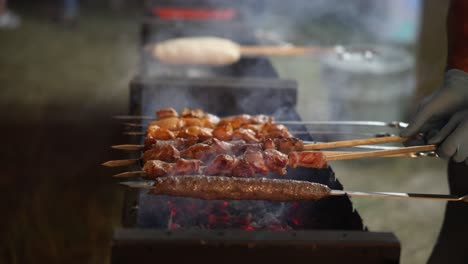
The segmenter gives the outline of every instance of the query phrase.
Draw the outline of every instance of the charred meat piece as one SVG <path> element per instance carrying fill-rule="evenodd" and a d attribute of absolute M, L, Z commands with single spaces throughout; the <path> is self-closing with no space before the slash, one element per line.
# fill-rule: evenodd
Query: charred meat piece
<path fill-rule="evenodd" d="M 192 160 L 180 159 L 175 163 L 170 163 L 158 160 L 151 160 L 145 163 L 143 169 L 146 173 L 146 177 L 154 179 L 160 177 L 178 175 L 187 175 L 200 174 L 200 169 L 201 169 L 199 160 Z"/>
<path fill-rule="evenodd" d="M 179 176 L 177 177 L 164 177 L 155 179 L 155 186 L 150 192 L 157 195 L 166 195 L 188 197 L 210 200 L 258 200 L 281 201 L 314 200 L 320 199 L 329 196 L 331 191 L 327 186 L 317 183 L 303 181 L 257 178 L 237 178 L 204 176 Z"/>
<path fill-rule="evenodd" d="M 230 155 L 220 154 L 215 157 L 208 166 L 204 169 L 203 173 L 207 175 L 222 175 L 226 176 L 230 175 L 232 171 L 237 164 L 238 159 Z"/>
<path fill-rule="evenodd" d="M 272 149 L 268 149 L 263 152 L 264 161 L 265 160 L 266 165 L 269 170 L 283 176 L 286 174 L 286 167 L 288 164 L 288 156 L 276 150 Z"/>
<path fill-rule="evenodd" d="M 276 149 L 276 145 L 274 140 L 270 138 L 268 138 L 263 141 L 264 147 L 264 149 Z"/>
<path fill-rule="evenodd" d="M 200 160 L 186 159 L 179 159 L 175 164 L 173 172 L 173 175 L 185 175 L 200 174 L 201 172 L 201 167 L 200 169 L 201 162 Z"/>
<path fill-rule="evenodd" d="M 240 157 L 237 162 L 236 165 L 232 171 L 232 174 L 230 174 L 234 177 L 252 177 L 254 174 L 255 176 L 255 170 L 248 161 L 246 161 L 244 157 Z"/>
<path fill-rule="evenodd" d="M 180 158 L 180 153 L 175 147 L 175 146 L 169 144 L 167 145 L 163 145 L 155 147 L 145 151 L 143 155 L 143 161 L 146 162 L 150 160 L 159 160 L 167 162 L 173 162 Z"/>
<path fill-rule="evenodd" d="M 277 150 L 283 153 L 288 154 L 289 152 L 296 151 L 302 151 L 304 147 L 304 145 L 303 141 L 293 137 L 288 137 L 290 138 L 280 138 L 274 139 L 275 145 Z"/>
<path fill-rule="evenodd" d="M 262 151 L 248 150 L 243 154 L 243 159 L 253 168 L 254 172 L 259 174 L 266 175 L 269 171 L 268 167 L 266 165 L 263 155 Z"/>
<path fill-rule="evenodd" d="M 173 117 L 178 117 L 178 113 L 177 112 L 174 108 L 169 107 L 167 108 L 163 108 L 156 111 L 156 115 L 159 120 L 162 119 Z"/>
<path fill-rule="evenodd" d="M 248 150 L 255 151 L 259 151 L 263 150 L 263 147 L 261 143 L 244 143 L 242 144 L 235 144 L 232 149 L 232 153 L 236 156 L 238 156 L 242 155 Z"/>
<path fill-rule="evenodd" d="M 157 160 L 149 160 L 144 164 L 143 169 L 146 173 L 146 177 L 151 178 L 163 177 L 164 176 L 172 175 L 172 173 L 174 165 L 173 163 L 168 163 L 163 161 Z"/>
<path fill-rule="evenodd" d="M 216 153 L 217 154 L 232 154 L 232 150 L 234 146 L 232 143 L 219 140 L 215 138 L 213 138 L 204 142 L 212 147 L 212 151 Z"/>
<path fill-rule="evenodd" d="M 303 152 L 290 152 L 288 156 L 289 156 L 289 166 L 293 167 L 293 168 L 297 167 L 316 168 L 327 168 L 328 166 L 327 162 L 322 152 L 318 151 L 307 151 Z"/>

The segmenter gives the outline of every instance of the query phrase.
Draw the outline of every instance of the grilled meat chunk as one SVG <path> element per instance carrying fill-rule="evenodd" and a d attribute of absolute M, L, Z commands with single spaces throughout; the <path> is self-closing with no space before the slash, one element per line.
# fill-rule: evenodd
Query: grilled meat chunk
<path fill-rule="evenodd" d="M 168 162 L 174 162 L 180 158 L 181 156 L 179 150 L 173 145 L 167 144 L 169 145 L 163 145 L 152 148 L 145 151 L 143 155 L 143 161 L 146 162 L 150 160 L 158 160 Z"/>
<path fill-rule="evenodd" d="M 318 151 L 307 151 L 303 152 L 290 152 L 288 156 L 289 158 L 289 166 L 293 167 L 293 168 L 297 167 L 316 168 L 327 168 L 328 166 L 326 159 L 322 152 Z"/>
<path fill-rule="evenodd" d="M 159 120 L 162 119 L 173 117 L 178 117 L 178 113 L 177 112 L 174 108 L 170 107 L 166 108 L 163 108 L 156 111 L 156 115 Z"/>

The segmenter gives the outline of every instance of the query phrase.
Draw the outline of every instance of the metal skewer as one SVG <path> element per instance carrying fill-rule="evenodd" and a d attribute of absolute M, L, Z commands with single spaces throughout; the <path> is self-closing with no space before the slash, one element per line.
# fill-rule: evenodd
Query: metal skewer
<path fill-rule="evenodd" d="M 401 128 L 406 128 L 408 125 L 408 123 L 397 121 L 386 122 L 380 121 L 290 121 L 284 120 L 286 121 L 275 121 L 275 123 L 287 125 L 335 125 L 358 126 L 371 126 L 380 127 Z M 115 119 L 126 120 L 157 120 L 153 117 L 149 116 L 129 116 L 122 115 L 118 116 L 114 116 Z M 142 127 L 148 124 L 129 123 L 127 122 L 123 125 L 134 127 Z"/>
<path fill-rule="evenodd" d="M 461 197 L 453 195 L 443 194 L 412 193 L 386 192 L 365 192 L 355 191 L 335 190 L 331 190 L 328 196 L 343 196 L 358 197 L 381 198 L 392 198 L 407 199 L 428 200 L 451 201 L 455 201 L 468 202 L 468 195 L 462 196 Z M 155 185 L 155 181 L 128 181 L 124 182 L 120 182 L 120 184 L 133 188 L 149 189 L 153 189 Z"/>

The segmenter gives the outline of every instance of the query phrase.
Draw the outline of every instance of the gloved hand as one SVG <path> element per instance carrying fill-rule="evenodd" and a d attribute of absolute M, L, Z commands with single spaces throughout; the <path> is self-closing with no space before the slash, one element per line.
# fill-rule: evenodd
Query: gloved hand
<path fill-rule="evenodd" d="M 425 134 L 429 144 L 440 144 L 437 152 L 442 157 L 446 158 L 453 157 L 454 161 L 459 162 L 465 161 L 468 157 L 468 73 L 457 69 L 453 69 L 446 72 L 443 85 L 436 91 L 421 103 L 410 125 L 399 134 L 403 137 L 410 137 L 420 133 Z"/>

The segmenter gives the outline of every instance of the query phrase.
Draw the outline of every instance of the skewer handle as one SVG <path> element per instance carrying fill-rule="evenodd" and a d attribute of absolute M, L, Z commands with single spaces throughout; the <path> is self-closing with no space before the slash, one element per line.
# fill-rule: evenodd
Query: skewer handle
<path fill-rule="evenodd" d="M 385 136 L 387 137 L 372 138 L 352 140 L 339 141 L 333 142 L 321 143 L 304 145 L 304 150 L 316 150 L 321 149 L 338 148 L 351 147 L 361 145 L 369 145 L 385 143 L 389 143 L 402 142 L 406 141 L 406 138 L 404 138 L 397 136 Z"/>
<path fill-rule="evenodd" d="M 363 152 L 358 152 L 350 154 L 335 155 L 327 157 L 327 161 L 340 160 L 346 160 L 364 158 L 379 157 L 396 155 L 410 153 L 428 151 L 432 151 L 436 149 L 436 145 L 425 145 L 423 146 L 407 147 L 403 148 L 388 150 L 369 151 Z"/>
<path fill-rule="evenodd" d="M 129 115 L 117 115 L 113 116 L 114 119 L 125 120 L 154 120 L 157 118 L 155 117 L 147 116 Z"/>
<path fill-rule="evenodd" d="M 113 160 L 102 163 L 103 166 L 111 167 L 115 167 L 124 166 L 134 165 L 138 164 L 139 160 L 140 159 L 126 159 L 124 160 Z"/>
<path fill-rule="evenodd" d="M 146 134 L 146 132 L 125 132 L 122 134 L 126 135 L 131 136 L 145 136 Z"/>
<path fill-rule="evenodd" d="M 114 149 L 127 150 L 140 150 L 144 149 L 144 145 L 125 144 L 121 145 L 115 145 L 110 147 Z"/>
<path fill-rule="evenodd" d="M 432 194 L 410 193 L 386 192 L 368 192 L 350 191 L 332 190 L 330 195 L 334 196 L 338 196 L 347 195 L 353 197 L 365 197 L 388 198 L 412 199 L 436 200 L 457 201 L 465 201 L 463 197 L 459 197 L 454 195 L 436 194 Z"/>
<path fill-rule="evenodd" d="M 146 171 L 132 171 L 130 172 L 125 172 L 114 175 L 113 176 L 113 177 L 118 178 L 124 178 L 131 177 L 142 176 L 146 175 Z"/>

